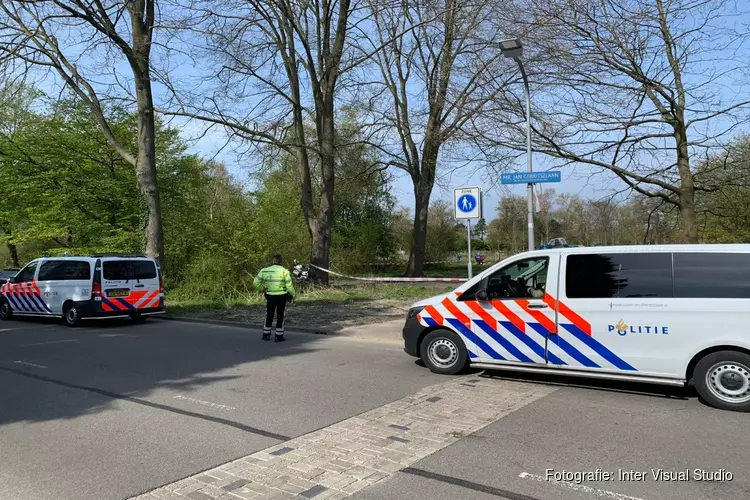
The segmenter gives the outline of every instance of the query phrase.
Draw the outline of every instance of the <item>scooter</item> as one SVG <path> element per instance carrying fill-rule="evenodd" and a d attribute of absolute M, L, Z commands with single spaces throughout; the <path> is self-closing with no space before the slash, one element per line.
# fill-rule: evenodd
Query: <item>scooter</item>
<path fill-rule="evenodd" d="M 297 284 L 305 284 L 309 282 L 309 267 L 299 263 L 295 259 L 292 274 L 294 279 Z"/>

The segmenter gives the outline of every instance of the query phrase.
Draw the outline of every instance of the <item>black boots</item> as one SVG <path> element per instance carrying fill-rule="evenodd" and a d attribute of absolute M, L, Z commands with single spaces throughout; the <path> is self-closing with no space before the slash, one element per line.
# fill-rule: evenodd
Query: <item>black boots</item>
<path fill-rule="evenodd" d="M 276 334 L 274 337 L 274 341 L 277 342 L 284 342 L 286 339 L 283 334 L 279 335 L 280 334 Z M 265 341 L 270 341 L 271 339 L 271 333 L 266 333 L 264 332 L 262 336 L 262 340 Z"/>

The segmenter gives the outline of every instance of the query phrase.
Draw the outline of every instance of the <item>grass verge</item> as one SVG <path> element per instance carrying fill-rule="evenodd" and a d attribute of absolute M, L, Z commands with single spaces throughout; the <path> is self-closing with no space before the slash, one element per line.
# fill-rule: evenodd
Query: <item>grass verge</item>
<path fill-rule="evenodd" d="M 295 302 L 289 306 L 286 323 L 288 329 L 296 327 L 332 332 L 351 326 L 362 325 L 404 318 L 409 306 L 416 301 L 451 291 L 454 287 L 434 284 L 430 286 L 395 284 L 346 284 L 320 288 L 312 288 L 301 290 Z M 182 297 L 178 294 L 173 298 L 167 295 L 167 310 L 170 315 L 190 318 L 211 319 L 256 324 L 261 324 L 265 316 L 265 302 L 261 294 L 241 295 L 216 299 L 201 299 Z"/>

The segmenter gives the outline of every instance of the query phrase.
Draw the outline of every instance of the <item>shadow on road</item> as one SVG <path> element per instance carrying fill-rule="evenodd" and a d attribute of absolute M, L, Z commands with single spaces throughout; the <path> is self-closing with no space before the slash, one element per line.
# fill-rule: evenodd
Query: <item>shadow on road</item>
<path fill-rule="evenodd" d="M 116 401 L 121 400 L 227 424 L 252 433 L 281 439 L 286 437 L 259 430 L 220 418 L 207 417 L 199 407 L 193 412 L 180 409 L 178 404 L 167 402 L 154 403 L 152 396 L 159 391 L 177 392 L 187 395 L 201 387 L 244 377 L 237 366 L 264 360 L 282 359 L 318 350 L 325 337 L 305 334 L 291 335 L 284 343 L 262 342 L 260 331 L 205 324 L 197 324 L 149 319 L 145 324 L 134 324 L 128 320 L 108 320 L 87 322 L 83 327 L 71 329 L 54 320 L 43 318 L 23 319 L 0 323 L 0 346 L 0 426 L 16 422 L 36 422 L 71 418 L 109 410 Z"/>
<path fill-rule="evenodd" d="M 581 388 L 607 392 L 617 392 L 661 398 L 668 398 L 685 400 L 698 396 L 692 387 L 685 388 L 633 382 L 593 379 L 582 377 L 571 377 L 553 374 L 535 373 L 525 373 L 497 370 L 484 370 L 481 376 L 489 378 L 560 386 Z"/>

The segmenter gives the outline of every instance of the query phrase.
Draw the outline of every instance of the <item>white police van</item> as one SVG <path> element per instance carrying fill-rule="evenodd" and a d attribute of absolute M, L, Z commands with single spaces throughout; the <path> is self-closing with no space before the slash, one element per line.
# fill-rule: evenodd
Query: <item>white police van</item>
<path fill-rule="evenodd" d="M 435 373 L 456 374 L 469 367 L 548 373 L 682 386 L 692 382 L 703 400 L 715 407 L 737 411 L 750 411 L 750 244 L 730 245 L 686 245 L 568 248 L 529 251 L 506 259 L 457 288 L 454 292 L 418 302 L 411 307 L 403 332 L 406 353 L 419 358 Z"/>
<path fill-rule="evenodd" d="M 86 257 L 46 257 L 31 261 L 12 278 L 0 287 L 0 319 L 7 320 L 14 316 L 47 316 L 63 318 L 69 326 L 77 326 L 83 319 L 122 317 L 129 317 L 137 321 L 151 315 L 164 313 L 164 293 L 160 270 L 155 260 L 141 255 L 99 254 Z"/>

